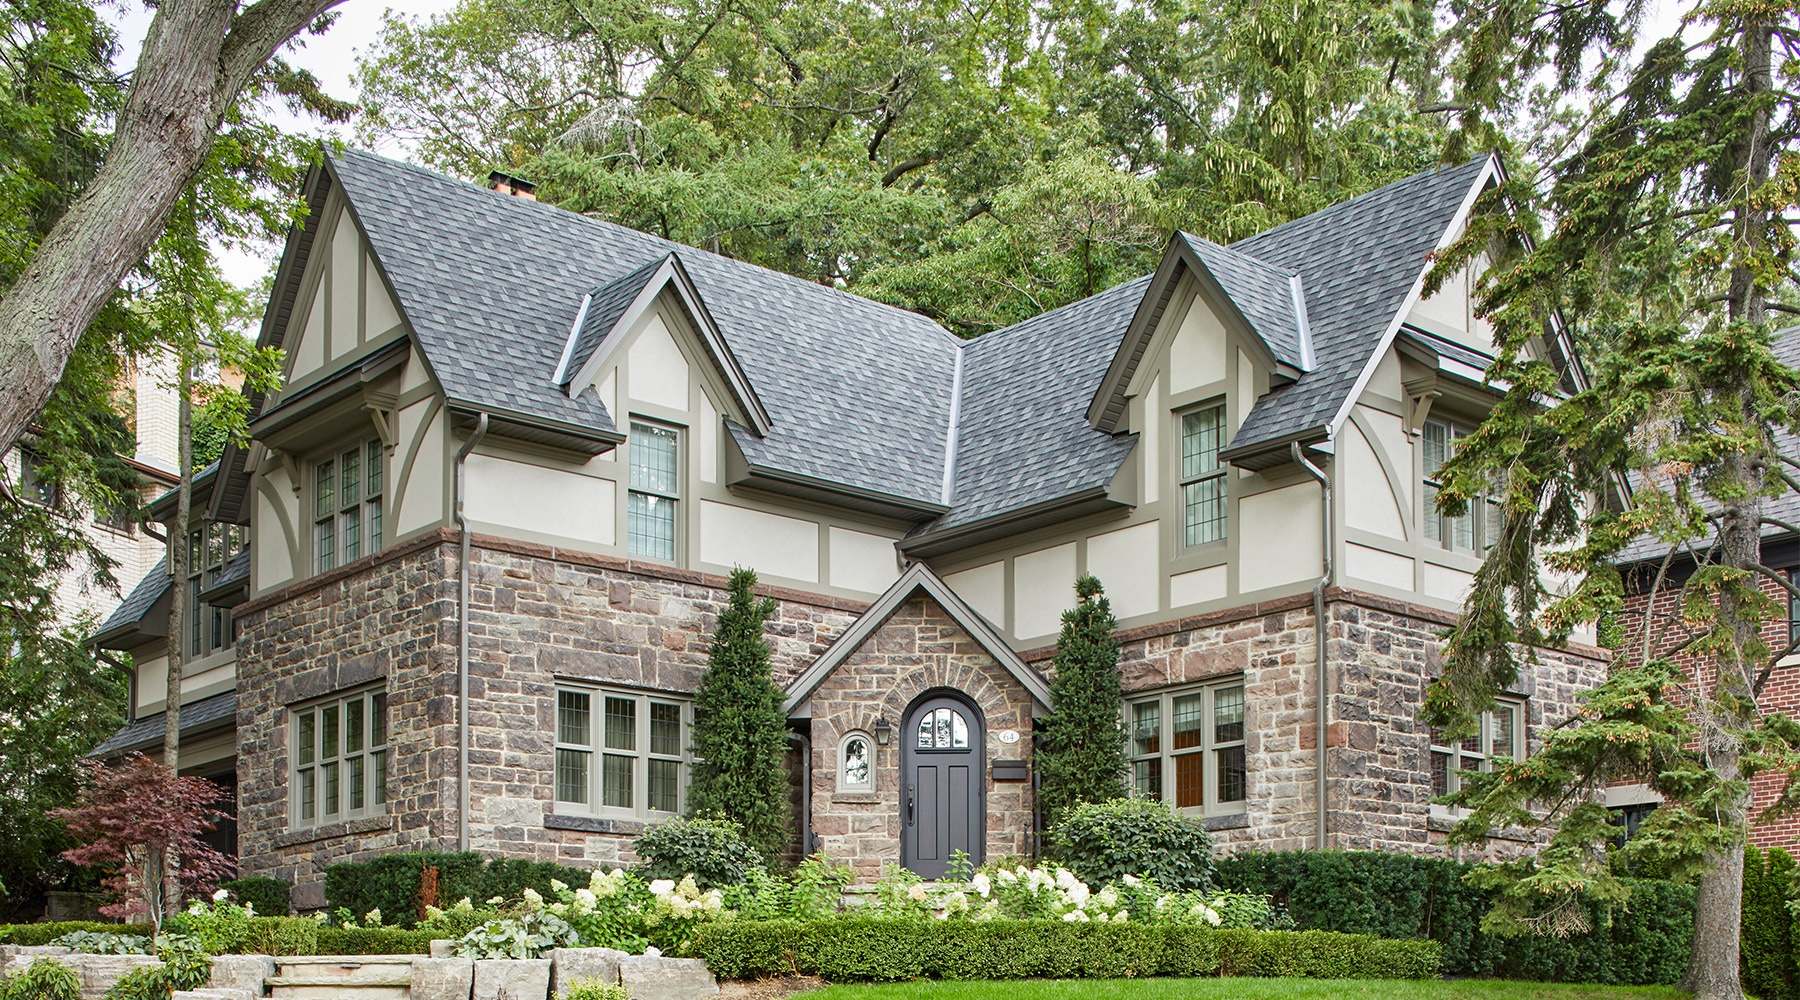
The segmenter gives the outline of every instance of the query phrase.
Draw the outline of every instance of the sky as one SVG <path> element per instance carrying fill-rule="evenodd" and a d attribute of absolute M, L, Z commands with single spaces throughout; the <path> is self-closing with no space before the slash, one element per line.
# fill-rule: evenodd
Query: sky
<path fill-rule="evenodd" d="M 350 79 L 358 56 L 373 45 L 386 10 L 421 18 L 453 9 L 458 0 L 404 0 L 398 3 L 383 3 L 378 0 L 348 0 L 337 8 L 339 19 L 325 35 L 305 38 L 298 48 L 291 48 L 286 54 L 292 64 L 312 71 L 328 94 L 347 100 L 357 95 Z M 220 247 L 219 253 L 225 274 L 235 285 L 255 285 L 274 266 L 281 247 L 272 244 L 260 254 Z M 140 4 L 128 1 L 115 8 L 115 20 L 120 30 L 120 48 L 123 61 L 133 60 L 153 12 Z M 1676 30 L 1684 5 L 1678 0 L 1653 0 L 1647 13 L 1641 37 L 1646 40 L 1659 39 Z M 275 119 L 300 131 L 325 132 L 350 140 L 351 125 L 325 125 L 313 119 L 293 116 L 283 107 L 270 108 Z M 398 158 L 409 158 L 405 146 L 390 138 L 374 150 Z"/>

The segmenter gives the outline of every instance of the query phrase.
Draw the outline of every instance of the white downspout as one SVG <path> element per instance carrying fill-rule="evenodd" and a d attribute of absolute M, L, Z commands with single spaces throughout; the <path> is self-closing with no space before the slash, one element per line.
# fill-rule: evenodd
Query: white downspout
<path fill-rule="evenodd" d="M 1317 753 L 1315 783 L 1316 813 L 1316 849 L 1323 850 L 1327 848 L 1327 809 L 1326 796 L 1327 774 L 1326 748 L 1327 736 L 1327 633 L 1324 595 L 1333 578 L 1333 491 L 1329 477 L 1306 458 L 1298 442 L 1290 444 L 1290 453 L 1295 462 L 1321 485 L 1322 497 L 1322 575 L 1312 590 L 1315 625 L 1316 688 L 1317 696 L 1315 716 Z"/>
<path fill-rule="evenodd" d="M 468 817 L 469 803 L 469 654 L 468 625 L 470 594 L 470 561 L 471 535 L 465 514 L 465 461 L 487 432 L 490 417 L 485 412 L 479 414 L 473 431 L 457 451 L 454 462 L 454 519 L 460 534 L 458 612 L 458 852 L 469 851 Z"/>

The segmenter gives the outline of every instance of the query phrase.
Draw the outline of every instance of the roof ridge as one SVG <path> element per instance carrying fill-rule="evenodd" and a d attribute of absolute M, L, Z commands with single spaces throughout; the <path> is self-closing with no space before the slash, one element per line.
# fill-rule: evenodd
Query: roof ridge
<path fill-rule="evenodd" d="M 1331 216 L 1401 185 L 1422 182 L 1427 179 L 1434 179 L 1445 173 L 1473 168 L 1488 161 L 1492 154 L 1481 154 L 1462 164 L 1439 164 L 1401 177 L 1351 198 L 1340 201 L 1224 245 L 1241 253 L 1249 253 L 1240 247 L 1263 239 L 1303 223 L 1317 220 Z"/>
<path fill-rule="evenodd" d="M 1274 263 L 1250 253 L 1231 244 L 1223 244 L 1185 230 L 1178 229 L 1176 234 L 1190 242 L 1199 241 L 1275 272 L 1286 278 L 1298 277 L 1302 273 L 1297 269 Z"/>

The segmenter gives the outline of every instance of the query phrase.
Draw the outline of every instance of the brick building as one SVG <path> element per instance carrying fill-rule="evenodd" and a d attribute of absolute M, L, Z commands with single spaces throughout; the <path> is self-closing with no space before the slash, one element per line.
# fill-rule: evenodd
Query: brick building
<path fill-rule="evenodd" d="M 1177 233 L 1157 272 L 967 343 L 914 314 L 539 204 L 514 182 L 487 189 L 352 151 L 329 159 L 309 180 L 310 217 L 290 238 L 260 341 L 286 351 L 288 385 L 253 402 L 253 445 L 229 449 L 206 485 L 201 566 L 187 593 L 206 609 L 207 670 L 181 694 L 197 738 L 226 740 L 237 781 L 244 870 L 294 879 L 300 903 L 318 903 L 323 865 L 392 849 L 459 848 L 578 864 L 627 861 L 635 832 L 684 808 L 694 692 L 731 567 L 753 567 L 779 609 L 767 632 L 791 720 L 799 838 L 871 875 L 890 860 L 933 876 L 958 848 L 982 859 L 1031 852 L 1037 840 L 1031 737 L 1049 708 L 1046 669 L 1078 573 L 1099 576 L 1121 621 L 1133 789 L 1203 818 L 1226 845 L 1439 850 L 1450 816 L 1429 803 L 1466 769 L 1525 753 L 1605 669 L 1591 645 L 1549 652 L 1467 743 L 1445 747 L 1415 719 L 1438 649 L 1488 541 L 1487 512 L 1447 519 L 1431 507 L 1436 469 L 1497 397 L 1481 380 L 1492 347 L 1468 300 L 1474 269 L 1422 295 L 1431 252 L 1453 241 L 1502 169 L 1495 159 L 1428 171 L 1228 247 Z M 152 573 L 111 634 L 155 663 L 154 601 L 171 588 Z M 1566 343 L 1549 334 L 1536 349 L 1581 383 Z"/>

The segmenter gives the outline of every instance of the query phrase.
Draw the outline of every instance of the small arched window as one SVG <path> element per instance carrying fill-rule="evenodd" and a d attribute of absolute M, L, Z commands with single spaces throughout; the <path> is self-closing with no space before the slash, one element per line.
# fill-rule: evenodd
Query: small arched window
<path fill-rule="evenodd" d="M 839 745 L 838 766 L 838 786 L 841 791 L 854 792 L 869 792 L 874 790 L 875 763 L 872 739 L 866 733 L 852 732 L 844 737 Z"/>
<path fill-rule="evenodd" d="M 939 708 L 920 716 L 916 745 L 918 749 L 966 749 L 969 745 L 969 729 L 965 717 L 958 711 L 945 707 Z"/>

